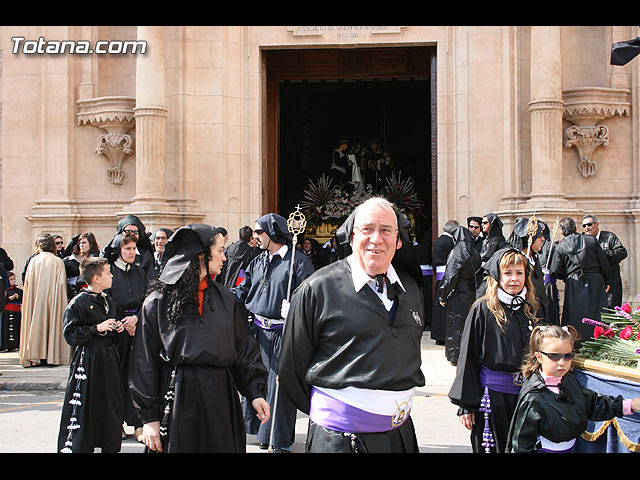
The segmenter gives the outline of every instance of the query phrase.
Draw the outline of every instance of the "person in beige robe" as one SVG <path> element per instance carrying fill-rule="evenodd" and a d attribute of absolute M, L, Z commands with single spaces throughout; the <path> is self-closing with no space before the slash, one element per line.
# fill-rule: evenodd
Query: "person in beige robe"
<path fill-rule="evenodd" d="M 49 365 L 69 365 L 71 361 L 72 350 L 63 337 L 63 318 L 67 303 L 65 266 L 63 261 L 55 255 L 55 245 L 52 235 L 44 234 L 38 238 L 37 247 L 39 253 L 32 258 L 27 267 L 24 282 L 24 292 L 22 308 L 22 322 L 19 352 L 20 362 L 23 367 L 39 365 L 45 361 Z"/>

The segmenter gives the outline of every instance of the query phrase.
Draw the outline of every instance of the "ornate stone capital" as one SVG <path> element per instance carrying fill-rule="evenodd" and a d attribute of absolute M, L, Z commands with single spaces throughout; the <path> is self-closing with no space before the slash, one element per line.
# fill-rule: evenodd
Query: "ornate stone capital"
<path fill-rule="evenodd" d="M 601 145 L 607 146 L 609 141 L 609 129 L 605 125 L 593 126 L 581 126 L 573 125 L 565 130 L 565 138 L 564 143 L 565 147 L 570 147 L 575 146 L 578 150 L 580 159 L 578 163 L 578 169 L 583 177 L 588 177 L 594 175 L 597 170 L 597 164 L 592 160 L 592 156 L 595 149 Z"/>
<path fill-rule="evenodd" d="M 122 184 L 124 173 L 121 166 L 127 154 L 134 154 L 134 140 L 127 132 L 135 127 L 134 110 L 136 101 L 134 97 L 112 96 L 110 97 L 102 97 L 78 101 L 78 125 L 88 124 L 104 129 L 107 133 L 99 136 L 95 152 L 107 156 L 110 165 L 107 169 L 107 174 L 112 184 Z"/>
<path fill-rule="evenodd" d="M 563 98 L 565 105 L 563 117 L 573 124 L 564 131 L 564 146 L 568 148 L 576 146 L 579 156 L 578 169 L 583 177 L 593 176 L 597 170 L 597 165 L 592 158 L 594 151 L 600 146 L 607 146 L 609 142 L 609 130 L 607 126 L 597 124 L 607 118 L 618 116 L 630 116 L 630 106 L 629 97 L 631 92 L 627 89 L 620 89 L 596 87 L 584 87 L 563 90 Z"/>

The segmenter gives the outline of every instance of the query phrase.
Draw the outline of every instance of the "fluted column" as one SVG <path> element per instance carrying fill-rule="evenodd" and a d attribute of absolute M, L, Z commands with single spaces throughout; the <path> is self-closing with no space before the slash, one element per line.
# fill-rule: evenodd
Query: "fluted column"
<path fill-rule="evenodd" d="M 165 35 L 163 26 L 137 26 L 137 39 L 147 41 L 146 53 L 138 55 L 136 69 L 136 106 L 134 110 L 136 129 L 136 194 L 131 207 L 135 210 L 166 210 L 168 206 L 165 195 L 165 127 L 167 116 L 165 92 Z"/>
<path fill-rule="evenodd" d="M 563 120 L 564 103 L 562 99 L 562 75 L 560 37 L 560 26 L 531 26 L 531 100 L 529 107 L 531 119 L 532 190 L 528 204 L 533 207 L 556 207 L 566 203 L 563 193 L 562 159 L 563 137 L 562 118 Z"/>

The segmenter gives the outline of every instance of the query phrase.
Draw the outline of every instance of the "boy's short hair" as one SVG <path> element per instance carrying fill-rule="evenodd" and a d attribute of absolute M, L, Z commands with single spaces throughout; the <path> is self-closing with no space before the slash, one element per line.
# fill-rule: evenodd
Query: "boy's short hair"
<path fill-rule="evenodd" d="M 80 271 L 80 276 L 85 283 L 89 285 L 91 282 L 94 276 L 102 274 L 104 266 L 108 263 L 107 259 L 103 257 L 87 257 L 81 264 L 79 269 Z"/>

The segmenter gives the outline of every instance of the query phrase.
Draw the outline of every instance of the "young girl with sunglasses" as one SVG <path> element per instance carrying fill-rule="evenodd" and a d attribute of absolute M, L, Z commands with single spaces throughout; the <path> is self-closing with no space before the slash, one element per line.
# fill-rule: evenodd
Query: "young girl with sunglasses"
<path fill-rule="evenodd" d="M 523 362 L 522 372 L 525 378 L 511 424 L 508 443 L 508 451 L 516 453 L 538 452 L 543 453 L 568 453 L 574 451 L 575 439 L 585 431 L 588 419 L 601 421 L 632 414 L 640 409 L 640 398 L 625 400 L 620 396 L 614 397 L 597 393 L 581 386 L 571 370 L 574 345 L 578 335 L 576 329 L 571 326 L 548 325 L 535 327 L 530 338 L 530 349 Z"/>

